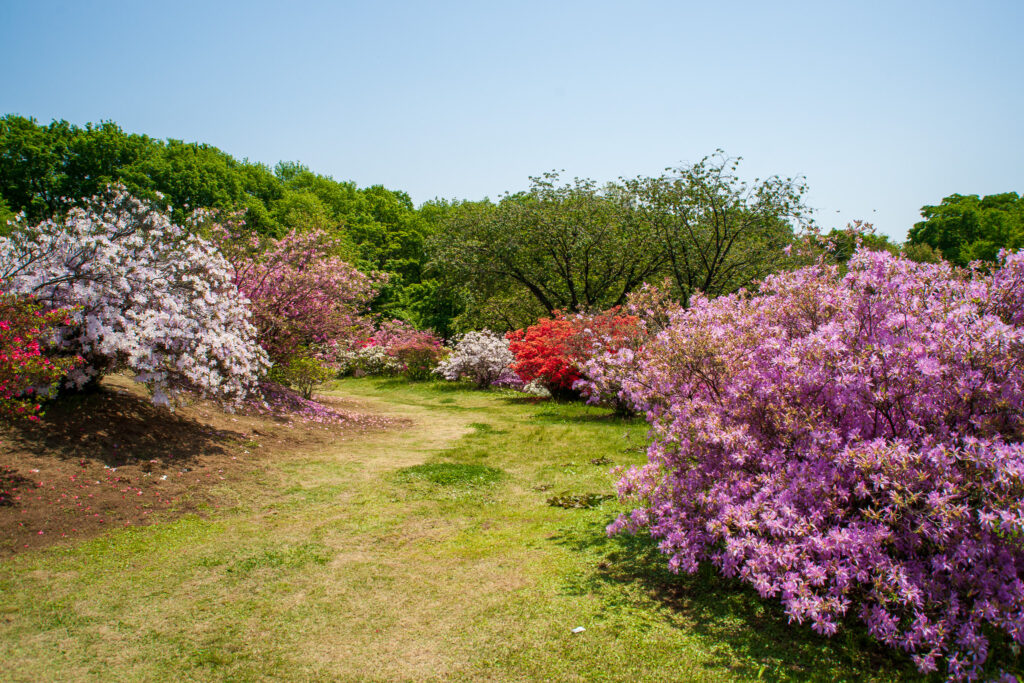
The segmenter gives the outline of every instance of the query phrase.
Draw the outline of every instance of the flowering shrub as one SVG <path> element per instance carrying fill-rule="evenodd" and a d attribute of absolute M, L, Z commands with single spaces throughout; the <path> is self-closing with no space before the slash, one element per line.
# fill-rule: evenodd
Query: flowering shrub
<path fill-rule="evenodd" d="M 387 356 L 393 359 L 398 370 L 409 379 L 418 380 L 428 379 L 439 362 L 444 358 L 446 351 L 443 347 L 439 338 L 431 332 L 418 330 L 401 320 L 392 320 L 380 324 L 367 343 L 368 347 L 378 347 L 383 349 Z"/>
<path fill-rule="evenodd" d="M 69 371 L 69 383 L 79 388 L 106 371 L 125 367 L 135 372 L 137 380 L 151 386 L 154 402 L 166 404 L 173 393 L 185 387 L 222 400 L 237 401 L 256 389 L 255 383 L 266 367 L 266 356 L 257 344 L 245 300 L 233 284 L 231 268 L 212 244 L 174 224 L 162 211 L 115 188 L 103 199 L 93 198 L 87 208 L 74 208 L 60 220 L 49 220 L 32 227 L 19 222 L 9 237 L 0 237 L 0 278 L 5 292 L 33 294 L 48 308 L 76 307 L 67 324 L 59 328 L 56 343 L 63 352 L 83 356 L 84 364 Z"/>
<path fill-rule="evenodd" d="M 553 394 L 563 395 L 570 393 L 574 384 L 581 376 L 574 361 L 570 356 L 570 343 L 576 332 L 572 322 L 557 312 L 554 318 L 544 318 L 527 328 L 507 333 L 506 337 L 510 342 L 509 347 L 515 357 L 514 370 L 524 383 L 539 382 Z"/>
<path fill-rule="evenodd" d="M 340 375 L 370 376 L 403 374 L 412 379 L 427 379 L 446 352 L 437 336 L 428 331 L 421 331 L 400 320 L 391 320 L 380 324 L 362 343 L 358 348 L 347 347 L 343 344 L 334 344 L 319 348 L 319 354 Z"/>
<path fill-rule="evenodd" d="M 406 378 L 419 381 L 429 379 L 437 366 L 444 358 L 447 351 L 431 333 L 421 333 L 423 337 L 402 341 L 388 348 L 388 354 L 395 358 L 402 366 L 402 373 Z"/>
<path fill-rule="evenodd" d="M 488 330 L 476 332 L 468 332 L 458 340 L 452 354 L 433 371 L 451 382 L 467 377 L 481 389 L 514 375 L 510 366 L 516 360 L 510 349 L 508 340 Z"/>
<path fill-rule="evenodd" d="M 693 572 L 703 560 L 753 585 L 763 597 L 780 597 L 790 618 L 831 636 L 848 613 L 859 617 L 879 641 L 910 652 L 922 673 L 944 666 L 950 679 L 974 678 L 981 672 L 994 633 L 1024 643 L 1024 254 L 1008 255 L 992 276 L 958 271 L 947 264 L 918 264 L 880 252 L 857 251 L 841 279 L 835 267 L 817 266 L 766 278 L 757 297 L 744 293 L 712 300 L 696 298 L 691 309 L 674 313 L 668 328 L 647 343 L 624 390 L 646 413 L 654 434 L 647 465 L 629 470 L 619 484 L 619 494 L 641 505 L 609 526 L 609 531 L 649 529 L 675 571 Z"/>
<path fill-rule="evenodd" d="M 338 241 L 320 230 L 302 234 L 293 232 L 282 238 L 263 243 L 236 221 L 226 221 L 224 225 L 213 227 L 220 246 L 233 267 L 233 280 L 240 290 L 253 303 L 253 317 L 260 343 L 273 362 L 285 362 L 305 346 L 332 346 L 352 347 L 371 333 L 371 323 L 363 314 L 384 281 L 384 277 L 365 275 L 336 256 Z"/>
<path fill-rule="evenodd" d="M 573 384 L 573 389 L 580 392 L 591 405 L 600 403 L 611 406 L 619 413 L 632 413 L 628 402 L 620 398 L 621 386 L 616 370 L 623 362 L 627 368 L 632 358 L 632 353 L 639 349 L 646 335 L 640 318 L 634 315 L 617 315 L 618 308 L 599 314 L 579 314 L 571 318 L 576 332 L 570 340 L 570 353 L 582 377 Z"/>
<path fill-rule="evenodd" d="M 601 314 L 578 314 L 567 316 L 557 312 L 554 317 L 541 319 L 537 324 L 507 334 L 510 349 L 515 356 L 514 370 L 524 383 L 539 382 L 554 395 L 567 395 L 584 385 L 578 384 L 583 378 L 582 369 L 585 363 L 597 353 L 618 348 L 636 333 L 637 319 L 631 316 L 617 316 L 617 308 Z"/>
<path fill-rule="evenodd" d="M 349 352 L 339 357 L 343 363 L 343 372 L 360 376 L 387 376 L 400 374 L 403 368 L 401 363 L 395 358 L 387 353 L 387 349 L 381 346 L 369 346 Z"/>
<path fill-rule="evenodd" d="M 0 417 L 24 417 L 35 421 L 42 406 L 36 398 L 50 392 L 67 372 L 82 360 L 74 357 L 56 358 L 46 354 L 40 342 L 52 340 L 57 325 L 68 324 L 69 310 L 42 311 L 41 306 L 29 297 L 4 294 L 0 296 Z"/>
<path fill-rule="evenodd" d="M 625 307 L 628 317 L 617 319 L 622 321 L 608 332 L 604 332 L 605 342 L 595 348 L 592 354 L 582 365 L 581 370 L 583 377 L 573 385 L 586 399 L 587 403 L 612 405 L 618 413 L 634 414 L 636 409 L 623 389 L 623 381 L 635 375 L 638 369 L 637 364 L 643 344 L 666 327 L 673 313 L 681 310 L 679 303 L 670 298 L 671 281 L 666 281 L 660 287 L 648 284 L 630 294 Z"/>

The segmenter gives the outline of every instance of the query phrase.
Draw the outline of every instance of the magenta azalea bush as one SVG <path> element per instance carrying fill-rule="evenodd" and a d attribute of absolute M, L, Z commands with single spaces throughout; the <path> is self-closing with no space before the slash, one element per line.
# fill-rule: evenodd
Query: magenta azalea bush
<path fill-rule="evenodd" d="M 386 365 L 389 370 L 393 368 L 409 379 L 422 380 L 430 378 L 432 372 L 443 359 L 448 351 L 442 346 L 441 340 L 432 332 L 425 330 L 418 330 L 408 323 L 397 319 L 383 322 L 378 326 L 365 345 L 365 349 L 381 349 L 393 362 Z"/>
<path fill-rule="evenodd" d="M 658 286 L 646 284 L 629 295 L 622 316 L 617 320 L 628 320 L 629 324 L 620 328 L 617 334 L 609 334 L 607 326 L 595 325 L 585 327 L 582 341 L 589 345 L 587 359 L 580 367 L 582 377 L 572 385 L 585 399 L 588 404 L 596 405 L 601 404 L 612 406 L 618 413 L 635 414 L 637 410 L 628 393 L 623 390 L 623 381 L 636 375 L 641 357 L 640 352 L 647 341 L 666 327 L 672 313 L 680 310 L 680 304 L 670 297 L 671 283 L 667 281 Z"/>
<path fill-rule="evenodd" d="M 673 571 L 694 572 L 702 561 L 752 585 L 762 596 L 780 598 L 791 620 L 809 623 L 817 632 L 831 636 L 847 618 L 859 618 L 877 640 L 910 653 L 922 673 L 942 668 L 951 680 L 980 676 L 994 638 L 1024 641 L 1024 254 L 1006 255 L 992 274 L 959 271 L 946 264 L 926 265 L 880 253 L 857 251 L 842 278 L 835 268 L 820 265 L 766 278 L 758 295 L 742 293 L 713 300 L 696 298 L 691 309 L 674 313 L 666 329 L 646 344 L 622 390 L 647 414 L 653 436 L 647 465 L 630 469 L 619 483 L 619 495 L 639 506 L 610 525 L 609 532 L 646 530 L 659 541 Z"/>
<path fill-rule="evenodd" d="M 241 292 L 252 302 L 253 318 L 261 345 L 274 363 L 289 363 L 304 347 L 340 349 L 352 349 L 372 332 L 372 323 L 364 314 L 386 278 L 382 275 L 365 275 L 336 255 L 339 248 L 339 241 L 321 230 L 304 233 L 292 232 L 282 238 L 263 241 L 245 230 L 242 224 L 230 220 L 212 227 L 220 247 L 233 267 L 233 280 Z"/>

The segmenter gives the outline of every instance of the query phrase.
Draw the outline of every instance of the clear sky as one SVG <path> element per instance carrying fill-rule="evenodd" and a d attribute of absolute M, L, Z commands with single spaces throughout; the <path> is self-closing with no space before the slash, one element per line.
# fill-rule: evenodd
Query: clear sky
<path fill-rule="evenodd" d="M 77 123 L 113 120 L 132 133 L 210 143 L 239 158 L 268 163 L 294 159 L 336 179 L 406 190 L 417 204 L 435 197 L 477 199 L 527 187 L 528 177 L 553 169 L 601 180 L 660 173 L 664 168 L 698 160 L 718 148 L 743 159 L 741 176 L 804 175 L 819 222 L 827 229 L 857 218 L 873 221 L 879 231 L 901 240 L 923 206 L 949 195 L 1024 191 L 1024 0 L 980 1 L 642 2 L 260 2 L 0 0 L 0 112 Z"/>

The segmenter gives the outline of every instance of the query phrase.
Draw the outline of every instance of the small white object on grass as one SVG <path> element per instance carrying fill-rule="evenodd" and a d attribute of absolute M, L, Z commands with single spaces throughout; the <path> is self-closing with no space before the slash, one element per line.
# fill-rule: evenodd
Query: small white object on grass
<path fill-rule="evenodd" d="M 586 630 L 585 627 L 579 626 L 576 627 L 572 629 L 572 633 L 576 634 L 584 632 Z"/>

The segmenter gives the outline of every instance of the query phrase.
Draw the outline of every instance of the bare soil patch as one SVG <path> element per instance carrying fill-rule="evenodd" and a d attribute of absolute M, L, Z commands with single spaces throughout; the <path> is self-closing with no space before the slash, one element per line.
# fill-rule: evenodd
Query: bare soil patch
<path fill-rule="evenodd" d="M 404 421 L 358 412 L 359 406 L 346 402 L 341 421 L 325 423 L 290 414 L 229 414 L 212 402 L 197 400 L 171 411 L 151 404 L 144 389 L 126 377 L 106 377 L 98 392 L 66 398 L 54 403 L 38 423 L 0 424 L 0 557 L 64 541 L 97 535 L 110 528 L 142 525 L 191 512 L 202 512 L 222 506 L 227 485 L 247 477 L 276 458 L 294 451 L 323 450 L 342 435 L 348 437 L 396 426 Z"/>

